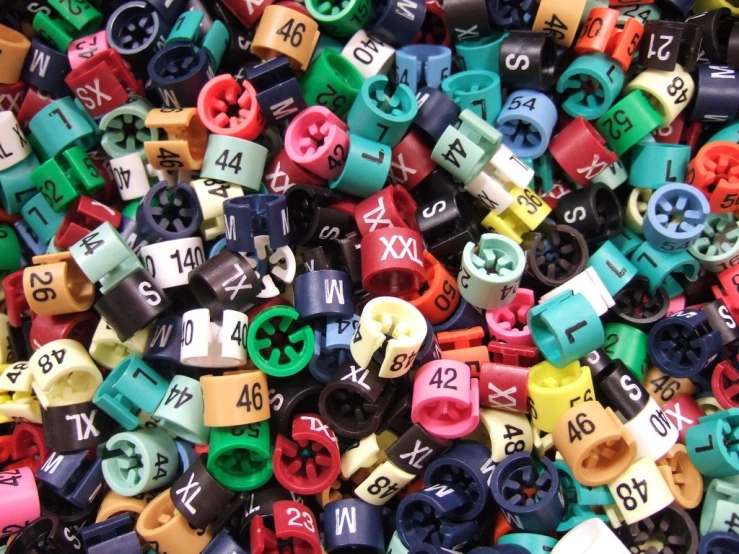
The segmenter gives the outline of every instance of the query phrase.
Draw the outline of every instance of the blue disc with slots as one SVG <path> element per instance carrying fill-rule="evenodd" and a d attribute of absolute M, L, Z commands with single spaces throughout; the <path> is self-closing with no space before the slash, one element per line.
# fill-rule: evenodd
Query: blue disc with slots
<path fill-rule="evenodd" d="M 519 90 L 510 94 L 507 98 L 496 121 L 496 127 L 503 135 L 502 141 L 517 157 L 530 157 L 535 159 L 543 155 L 547 150 L 557 119 L 557 109 L 551 99 L 543 93 L 532 90 Z"/>
<path fill-rule="evenodd" d="M 183 106 L 196 106 L 200 92 L 213 76 L 205 50 L 195 48 L 191 43 L 175 42 L 166 46 L 152 57 L 148 65 L 148 71 L 151 81 L 151 86 L 157 90 L 164 106 L 171 108 L 179 108 Z"/>
<path fill-rule="evenodd" d="M 537 533 L 547 533 L 557 528 L 565 514 L 565 500 L 556 467 L 548 458 L 543 457 L 537 462 L 529 452 L 523 452 L 508 457 L 501 462 L 493 474 L 490 487 L 493 497 L 508 522 L 514 529 Z"/>
<path fill-rule="evenodd" d="M 165 42 L 171 30 L 171 25 L 163 19 L 155 9 L 147 2 L 143 0 L 132 0 L 121 5 L 110 15 L 106 27 L 106 35 L 109 43 L 114 48 L 130 62 L 133 68 L 141 73 L 145 73 L 145 69 L 152 57 L 161 47 Z"/>
<path fill-rule="evenodd" d="M 648 351 L 650 360 L 665 374 L 678 378 L 690 378 L 696 375 L 705 368 L 707 364 L 717 356 L 723 346 L 720 331 L 711 329 L 708 324 L 708 315 L 702 310 L 684 310 L 659 321 L 650 329 L 648 339 Z"/>
<path fill-rule="evenodd" d="M 184 182 L 171 187 L 164 181 L 160 181 L 149 189 L 139 205 L 136 214 L 137 225 L 141 238 L 151 244 L 164 240 L 175 240 L 190 237 L 196 234 L 202 222 L 202 215 L 197 197 L 191 186 Z"/>
<path fill-rule="evenodd" d="M 691 243 L 701 235 L 703 230 L 703 224 L 711 210 L 707 199 L 701 191 L 691 185 L 675 183 L 660 187 L 653 193 L 649 200 L 643 224 L 643 233 L 647 241 L 655 248 L 664 252 L 677 252 L 687 250 Z"/>

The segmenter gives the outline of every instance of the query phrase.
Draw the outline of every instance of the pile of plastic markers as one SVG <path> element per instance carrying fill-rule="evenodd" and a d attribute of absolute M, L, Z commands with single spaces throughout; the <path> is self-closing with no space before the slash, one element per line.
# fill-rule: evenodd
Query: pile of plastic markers
<path fill-rule="evenodd" d="M 0 554 L 738 554 L 739 539 L 739 4 L 729 0 L 0 0 Z"/>

